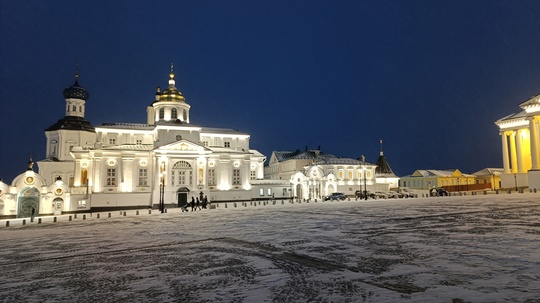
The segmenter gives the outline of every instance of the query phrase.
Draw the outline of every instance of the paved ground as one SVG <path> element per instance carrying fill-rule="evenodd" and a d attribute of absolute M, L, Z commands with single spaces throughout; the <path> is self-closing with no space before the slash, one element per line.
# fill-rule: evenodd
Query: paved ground
<path fill-rule="evenodd" d="M 0 302 L 456 302 L 540 302 L 540 194 L 498 195 L 358 202 L 336 202 L 241 206 L 187 213 L 171 210 L 166 214 L 129 213 L 125 217 L 114 211 L 110 219 L 105 212 L 97 219 L 96 214 L 83 220 L 81 216 L 71 222 L 64 216 L 55 224 L 50 217 L 24 226 L 15 223 L 5 228 L 5 221 L 0 222 Z"/>

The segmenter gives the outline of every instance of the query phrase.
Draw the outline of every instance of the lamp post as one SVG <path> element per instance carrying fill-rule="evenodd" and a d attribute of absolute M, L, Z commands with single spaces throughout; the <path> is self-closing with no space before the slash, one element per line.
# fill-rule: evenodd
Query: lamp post
<path fill-rule="evenodd" d="M 164 186 L 165 188 L 164 179 L 164 175 L 162 172 L 160 175 L 160 199 L 159 204 L 160 212 L 163 213 L 164 213 Z"/>
<path fill-rule="evenodd" d="M 516 193 L 518 190 L 517 181 L 517 177 L 516 173 L 514 173 L 515 185 Z"/>
<path fill-rule="evenodd" d="M 367 183 L 366 174 L 365 161 L 365 157 L 366 156 L 362 155 L 363 169 L 364 188 L 364 199 L 367 200 Z"/>

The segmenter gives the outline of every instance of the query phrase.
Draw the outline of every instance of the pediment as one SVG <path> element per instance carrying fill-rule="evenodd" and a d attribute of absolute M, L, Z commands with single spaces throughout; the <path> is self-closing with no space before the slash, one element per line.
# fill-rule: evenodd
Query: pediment
<path fill-rule="evenodd" d="M 190 141 L 185 140 L 181 140 L 170 144 L 159 147 L 158 150 L 177 151 L 198 152 L 202 152 L 206 150 L 207 149 L 203 146 Z"/>

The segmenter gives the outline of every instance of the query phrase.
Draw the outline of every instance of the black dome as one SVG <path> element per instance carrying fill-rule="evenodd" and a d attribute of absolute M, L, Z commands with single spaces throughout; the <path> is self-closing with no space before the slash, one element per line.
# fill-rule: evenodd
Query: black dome
<path fill-rule="evenodd" d="M 89 94 L 87 90 L 79 85 L 78 82 L 78 78 L 73 85 L 64 89 L 63 94 L 65 99 L 73 98 L 77 99 L 81 99 L 86 101 L 89 97 Z"/>

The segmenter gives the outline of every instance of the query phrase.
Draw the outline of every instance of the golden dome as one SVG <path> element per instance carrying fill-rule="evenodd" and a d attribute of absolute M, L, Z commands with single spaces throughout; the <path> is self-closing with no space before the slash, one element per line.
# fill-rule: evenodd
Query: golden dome
<path fill-rule="evenodd" d="M 175 87 L 175 82 L 174 77 L 173 66 L 171 63 L 171 71 L 169 75 L 169 84 L 168 88 L 163 91 L 160 95 L 159 97 L 159 101 L 168 101 L 185 102 L 185 99 L 181 92 Z"/>

